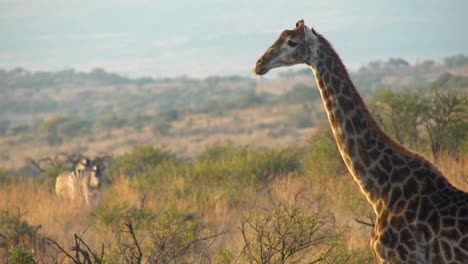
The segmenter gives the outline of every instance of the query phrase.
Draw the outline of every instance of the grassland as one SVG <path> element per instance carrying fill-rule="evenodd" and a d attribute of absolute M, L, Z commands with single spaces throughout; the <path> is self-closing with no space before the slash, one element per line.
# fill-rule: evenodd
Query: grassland
<path fill-rule="evenodd" d="M 114 258 L 118 263 L 124 262 L 118 247 L 132 240 L 122 237 L 126 223 L 132 223 L 140 243 L 145 246 L 144 257 L 156 254 L 149 249 L 163 239 L 173 239 L 174 247 L 184 247 L 186 242 L 181 238 L 196 240 L 198 244 L 182 255 L 174 258 L 174 263 L 199 260 L 203 263 L 217 263 L 222 261 L 226 263 L 239 263 L 250 262 L 255 259 L 243 251 L 248 244 L 242 237 L 242 228 L 247 221 L 256 222 L 258 217 L 274 217 L 273 212 L 284 207 L 304 213 L 309 217 L 324 217 L 328 235 L 342 243 L 336 246 L 337 241 L 325 241 L 321 247 L 309 247 L 306 252 L 300 252 L 290 259 L 316 260 L 328 250 L 327 245 L 333 245 L 333 252 L 329 252 L 330 264 L 342 257 L 356 263 L 372 262 L 368 244 L 371 228 L 355 221 L 356 219 L 372 223 L 372 213 L 365 199 L 340 162 L 334 151 L 327 153 L 295 148 L 278 148 L 260 151 L 247 147 L 221 144 L 208 147 L 189 163 L 163 150 L 142 146 L 120 157 L 113 166 L 108 168 L 108 178 L 102 189 L 102 198 L 98 208 L 88 208 L 57 199 L 50 185 L 29 178 L 2 184 L 0 188 L 0 207 L 20 221 L 25 221 L 31 230 L 29 234 L 23 223 L 21 228 L 0 217 L 3 225 L 0 232 L 8 237 L 9 247 L 15 240 L 26 249 L 35 248 L 36 258 L 46 262 L 62 261 L 65 255 L 41 239 L 45 237 L 52 238 L 71 253 L 76 243 L 73 236 L 77 234 L 98 254 L 104 245 L 106 256 Z M 440 164 L 441 169 L 457 187 L 468 191 L 466 176 L 468 156 L 456 161 L 446 156 Z M 258 234 L 250 230 L 251 241 L 258 243 Z M 198 247 L 206 247 L 205 255 L 200 257 Z M 283 224 L 291 223 L 282 217 Z M 157 222 L 156 228 L 148 224 Z M 162 153 L 162 158 L 153 159 Z M 165 234 L 167 229 L 174 233 Z M 206 241 L 200 238 L 212 237 Z M 176 233 L 183 230 L 189 233 Z M 151 237 L 156 233 L 160 236 Z"/>
<path fill-rule="evenodd" d="M 134 82 L 113 76 L 114 83 L 72 82 L 68 87 L 58 83 L 30 87 L 23 83 L 17 87 L 1 90 L 14 102 L 25 101 L 25 110 L 12 107 L 2 109 L 0 148 L 0 261 L 33 258 L 43 263 L 64 262 L 67 258 L 64 251 L 76 258 L 77 248 L 81 250 L 81 258 L 95 252 L 96 258 L 91 262 L 118 263 L 139 262 L 164 263 L 308 263 L 319 260 L 323 263 L 372 263 L 373 259 L 368 244 L 371 227 L 356 221 L 372 223 L 373 212 L 344 166 L 329 131 L 322 105 L 311 76 L 290 72 L 277 79 L 256 81 L 248 78 L 213 77 L 202 80 L 182 78 L 171 80 L 139 80 Z M 31 166 L 27 159 L 37 160 L 61 153 L 80 153 L 93 156 L 103 152 L 112 155 L 104 173 L 101 201 L 96 209 L 59 200 L 53 192 L 54 179 L 60 171 L 71 168 L 71 164 L 44 164 L 42 173 Z M 445 72 L 456 74 L 449 79 L 465 95 L 467 67 L 424 62 L 413 66 L 396 67 L 383 64 L 376 68 L 366 67 L 352 74 L 367 99 L 381 89 L 391 86 L 396 90 L 410 87 L 431 86 Z M 468 192 L 468 140 L 464 137 L 457 156 L 444 150 L 437 164 L 455 186 Z M 428 135 L 421 134 L 421 140 L 415 147 L 426 156 L 431 157 Z M 273 250 L 275 243 L 289 245 L 290 251 Z M 306 246 L 299 251 L 298 243 Z M 52 102 L 47 108 L 40 106 Z"/>

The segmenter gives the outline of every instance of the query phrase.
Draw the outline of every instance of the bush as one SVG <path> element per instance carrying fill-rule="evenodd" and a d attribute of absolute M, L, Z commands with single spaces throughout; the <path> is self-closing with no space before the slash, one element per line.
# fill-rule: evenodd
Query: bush
<path fill-rule="evenodd" d="M 33 250 L 29 251 L 23 249 L 23 248 L 19 246 L 15 246 L 10 249 L 9 254 L 9 263 L 16 264 L 32 264 L 37 263 L 34 256 L 34 252 Z"/>
<path fill-rule="evenodd" d="M 6 184 L 11 183 L 14 179 L 11 174 L 12 173 L 6 170 L 0 168 L 0 184 Z"/>
<path fill-rule="evenodd" d="M 0 246 L 0 252 L 9 248 L 8 257 L 12 263 L 35 263 L 34 257 L 34 253 L 40 246 L 40 236 L 38 233 L 39 226 L 31 226 L 28 222 L 21 219 L 21 216 L 17 215 L 12 215 L 8 210 L 4 209 L 0 211 L 0 244 L 3 248 Z M 6 263 L 8 261 L 0 259 L 1 263 Z M 0 254 L 1 256 L 6 254 Z"/>
<path fill-rule="evenodd" d="M 148 175 L 148 172 L 165 162 L 177 162 L 177 159 L 175 155 L 168 152 L 161 148 L 155 148 L 150 145 L 138 145 L 133 147 L 132 151 L 114 159 L 109 170 L 109 174 L 117 176 L 117 175 L 122 174 L 126 176 Z"/>
<path fill-rule="evenodd" d="M 267 183 L 276 177 L 281 175 L 285 175 L 290 172 L 299 170 L 301 166 L 299 156 L 299 150 L 291 148 L 278 149 L 272 149 L 264 151 L 256 150 L 248 146 L 234 146 L 230 144 L 217 144 L 207 148 L 196 158 L 190 171 L 190 176 L 197 181 L 208 182 L 214 184 L 239 183 L 243 186 L 249 186 L 258 184 L 262 185 Z"/>
<path fill-rule="evenodd" d="M 459 54 L 457 55 L 445 58 L 444 61 L 445 65 L 451 68 L 460 67 L 461 67 L 468 64 L 468 57 L 462 54 Z"/>
<path fill-rule="evenodd" d="M 210 246 L 206 243 L 214 238 L 203 225 L 197 217 L 182 217 L 173 211 L 169 211 L 157 217 L 156 221 L 151 223 L 149 228 L 150 234 L 150 243 L 142 248 L 148 248 L 146 259 L 148 263 L 185 263 L 196 255 L 196 259 L 203 260 L 204 251 Z"/>
<path fill-rule="evenodd" d="M 148 208 L 140 208 L 132 207 L 125 203 L 111 206 L 102 206 L 97 210 L 93 212 L 93 216 L 100 222 L 108 226 L 118 226 L 125 221 L 130 221 L 138 225 L 142 224 L 155 218 L 156 216 L 155 212 Z"/>
<path fill-rule="evenodd" d="M 330 254 L 336 241 L 343 240 L 345 228 L 335 226 L 333 215 L 321 215 L 309 213 L 297 208 L 281 205 L 269 213 L 248 216 L 242 221 L 241 230 L 244 242 L 244 247 L 242 251 L 242 256 L 248 263 L 295 263 L 299 261 L 304 261 L 308 263 L 314 263 L 319 261 Z"/>
<path fill-rule="evenodd" d="M 179 197 L 194 199 L 196 206 L 200 208 L 207 208 L 207 204 L 212 204 L 212 194 L 217 193 L 226 204 L 231 208 L 240 205 L 244 198 L 245 191 L 248 190 L 265 188 L 269 182 L 278 177 L 286 175 L 290 172 L 300 170 L 301 166 L 300 161 L 300 151 L 294 148 L 272 149 L 261 151 L 248 146 L 235 146 L 229 143 L 225 144 L 219 143 L 208 147 L 195 158 L 192 163 L 185 163 L 185 166 L 178 166 L 177 171 L 171 172 L 174 169 L 166 165 L 157 169 L 163 173 L 182 176 L 185 183 L 182 189 L 177 187 L 175 191 Z M 161 171 L 163 167 L 165 170 Z"/>
<path fill-rule="evenodd" d="M 341 156 L 330 128 L 328 124 L 324 124 L 319 126 L 312 136 L 309 138 L 307 146 L 307 152 L 304 157 L 303 165 L 306 173 L 312 175 L 322 177 L 327 177 L 340 175 L 347 172 L 347 169 Z"/>
<path fill-rule="evenodd" d="M 237 263 L 233 260 L 235 260 L 235 255 L 233 251 L 225 249 L 221 249 L 216 252 L 215 253 L 213 259 L 214 260 L 213 263 L 224 264 L 226 264 Z"/>
<path fill-rule="evenodd" d="M 56 115 L 49 118 L 42 123 L 40 128 L 41 132 L 44 136 L 44 138 L 48 145 L 53 146 L 59 145 L 62 144 L 63 140 L 59 135 L 58 130 L 59 125 L 64 122 L 64 118 L 58 115 Z"/>
<path fill-rule="evenodd" d="M 320 263 L 331 264 L 341 263 L 352 264 L 375 263 L 375 258 L 373 253 L 370 247 L 363 248 L 351 249 L 347 245 L 345 240 L 335 240 L 331 247 L 331 250 L 325 254 L 322 254 Z"/>
<path fill-rule="evenodd" d="M 151 128 L 154 135 L 158 136 L 159 135 L 163 136 L 168 135 L 170 130 L 172 127 L 171 122 L 164 118 L 165 117 L 158 116 L 153 119 Z"/>
<path fill-rule="evenodd" d="M 121 222 L 114 222 L 113 225 L 114 230 L 118 230 L 115 234 L 116 237 L 113 245 L 96 249 L 90 247 L 79 237 L 75 235 L 75 245 L 72 250 L 76 251 L 76 254 L 67 252 L 62 247 L 61 249 L 69 259 L 76 263 L 190 263 L 194 260 L 198 260 L 203 263 L 207 257 L 207 253 L 216 235 L 211 235 L 199 218 L 191 214 L 184 214 L 180 213 L 175 210 L 168 210 L 158 214 L 153 214 L 148 218 L 135 224 L 133 215 L 129 215 Z M 89 261 L 78 261 L 81 257 Z M 73 255 L 80 257 L 74 258 Z"/>
<path fill-rule="evenodd" d="M 91 123 L 87 121 L 74 118 L 70 118 L 65 120 L 57 126 L 57 134 L 65 138 L 72 138 L 87 134 L 88 133 L 89 134 L 91 127 Z"/>
<path fill-rule="evenodd" d="M 37 180 L 37 183 L 46 186 L 46 188 L 50 190 L 51 191 L 55 190 L 55 187 L 56 179 L 60 174 L 66 170 L 66 168 L 62 166 L 58 165 L 60 166 L 55 166 L 42 172 Z"/>

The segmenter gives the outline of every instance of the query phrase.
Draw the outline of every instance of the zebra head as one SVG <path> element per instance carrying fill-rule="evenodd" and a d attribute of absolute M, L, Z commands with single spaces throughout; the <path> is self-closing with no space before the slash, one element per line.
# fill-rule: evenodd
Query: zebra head
<path fill-rule="evenodd" d="M 89 169 L 90 163 L 90 162 L 88 158 L 84 157 L 83 157 L 75 167 L 75 171 L 78 173 L 82 171 L 85 171 L 88 167 Z"/>
<path fill-rule="evenodd" d="M 93 188 L 99 188 L 101 184 L 101 180 L 102 176 L 101 169 L 99 165 L 95 164 L 92 168 L 90 175 L 89 185 Z"/>

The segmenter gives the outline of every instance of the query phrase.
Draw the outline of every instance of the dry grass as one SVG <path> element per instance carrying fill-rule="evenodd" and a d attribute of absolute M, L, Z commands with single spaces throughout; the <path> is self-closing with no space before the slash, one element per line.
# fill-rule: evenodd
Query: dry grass
<path fill-rule="evenodd" d="M 356 218 L 370 222 L 368 216 L 372 216 L 372 210 L 349 174 L 330 176 L 317 174 L 310 171 L 301 172 L 296 171 L 277 177 L 265 187 L 249 186 L 233 194 L 228 190 L 207 185 L 195 190 L 184 175 L 172 175 L 160 181 L 160 185 L 149 186 L 143 191 L 137 180 L 120 175 L 111 175 L 115 180 L 109 185 L 103 185 L 101 202 L 98 208 L 92 209 L 75 205 L 59 200 L 53 192 L 29 179 L 16 183 L 0 186 L 0 207 L 19 214 L 32 225 L 41 226 L 39 231 L 67 248 L 72 247 L 74 234 L 84 234 L 83 238 L 92 246 L 97 246 L 103 243 L 110 243 L 115 240 L 115 227 L 103 222 L 96 215 L 100 212 L 124 205 L 130 208 L 147 208 L 158 214 L 171 209 L 195 215 L 214 233 L 222 233 L 222 237 L 216 240 L 214 246 L 238 252 L 242 247 L 242 237 L 239 226 L 244 216 L 250 213 L 269 212 L 279 204 L 293 204 L 309 212 L 330 212 L 335 216 L 337 225 L 351 227 L 346 237 L 348 248 L 368 249 L 371 228 L 355 222 Z M 287 112 L 279 106 L 272 109 L 255 108 L 234 112 L 227 115 L 197 114 L 189 115 L 173 123 L 171 134 L 163 136 L 153 134 L 149 126 L 138 132 L 131 128 L 127 127 L 107 133 L 102 132 L 88 137 L 71 140 L 58 147 L 47 146 L 41 141 L 21 142 L 19 137 L 12 136 L 0 138 L 0 144 L 11 157 L 0 162 L 0 167 L 9 168 L 17 168 L 23 165 L 26 157 L 38 158 L 52 155 L 61 152 L 70 152 L 86 145 L 86 152 L 90 155 L 103 151 L 117 156 L 129 151 L 133 144 L 148 144 L 159 146 L 164 142 L 166 149 L 182 156 L 195 156 L 208 146 L 218 142 L 230 141 L 237 145 L 252 145 L 258 147 L 278 147 L 304 143 L 313 128 L 287 130 L 273 136 L 271 126 L 287 123 L 288 117 L 281 113 Z M 448 156 L 442 156 L 439 167 L 457 188 L 468 191 L 467 173 L 468 169 L 468 154 L 458 161 Z M 231 195 L 238 195 L 236 203 L 233 204 Z"/>
<path fill-rule="evenodd" d="M 438 165 L 439 169 L 444 172 L 447 177 L 449 178 L 451 183 L 458 188 L 468 193 L 468 155 L 461 157 L 458 161 L 454 159 L 447 155 L 442 155 L 441 159 Z"/>
<path fill-rule="evenodd" d="M 295 172 L 277 178 L 264 188 L 249 187 L 242 191 L 242 202 L 233 206 L 224 190 L 209 187 L 201 189 L 202 193 L 190 193 L 183 196 L 176 194 L 191 189 L 185 177 L 175 175 L 167 179 L 165 186 L 154 186 L 141 191 L 135 179 L 117 175 L 112 184 L 102 187 L 102 200 L 98 208 L 90 209 L 59 200 L 53 192 L 29 179 L 16 183 L 0 186 L 0 207 L 19 214 L 32 225 L 41 226 L 40 232 L 69 248 L 72 244 L 73 234 L 84 234 L 83 238 L 93 247 L 103 242 L 109 243 L 113 240 L 115 229 L 93 216 L 95 212 L 120 205 L 137 208 L 147 208 L 160 213 L 170 208 L 175 208 L 179 211 L 197 214 L 213 233 L 223 233 L 222 238 L 216 241 L 215 246 L 239 251 L 243 246 L 239 226 L 244 215 L 253 212 L 268 212 L 280 204 L 293 204 L 311 212 L 331 212 L 335 217 L 338 225 L 348 225 L 351 231 L 347 234 L 347 245 L 352 248 L 367 248 L 370 235 L 370 228 L 356 223 L 355 218 L 368 221 L 366 217 L 372 211 L 352 179 L 348 174 L 329 178 Z M 468 190 L 468 183 L 465 176 L 467 156 L 459 162 L 447 157 L 443 157 L 440 167 L 454 184 L 464 190 Z"/>
<path fill-rule="evenodd" d="M 61 201 L 54 194 L 30 180 L 27 180 L 16 184 L 8 184 L 0 187 L 0 208 L 8 209 L 11 213 L 16 213 L 33 226 L 40 226 L 39 232 L 57 240 L 64 245 L 69 245 L 75 233 L 82 233 L 88 228 L 92 226 L 93 222 L 90 214 L 90 210 L 83 210 L 83 207 Z"/>

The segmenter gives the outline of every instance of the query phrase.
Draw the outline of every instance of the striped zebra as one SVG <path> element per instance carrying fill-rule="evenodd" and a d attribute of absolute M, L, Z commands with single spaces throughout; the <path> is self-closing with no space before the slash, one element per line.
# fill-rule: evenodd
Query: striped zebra
<path fill-rule="evenodd" d="M 75 173 L 78 174 L 82 171 L 84 171 L 89 168 L 90 164 L 89 158 L 83 157 L 80 161 L 75 167 Z"/>
<path fill-rule="evenodd" d="M 55 191 L 59 198 L 79 202 L 79 203 L 84 202 L 88 206 L 97 205 L 100 195 L 99 187 L 100 187 L 102 175 L 100 167 L 96 164 L 90 168 L 90 162 L 86 159 L 82 159 L 78 165 L 76 166 L 74 171 L 66 171 L 61 173 L 56 180 Z"/>

